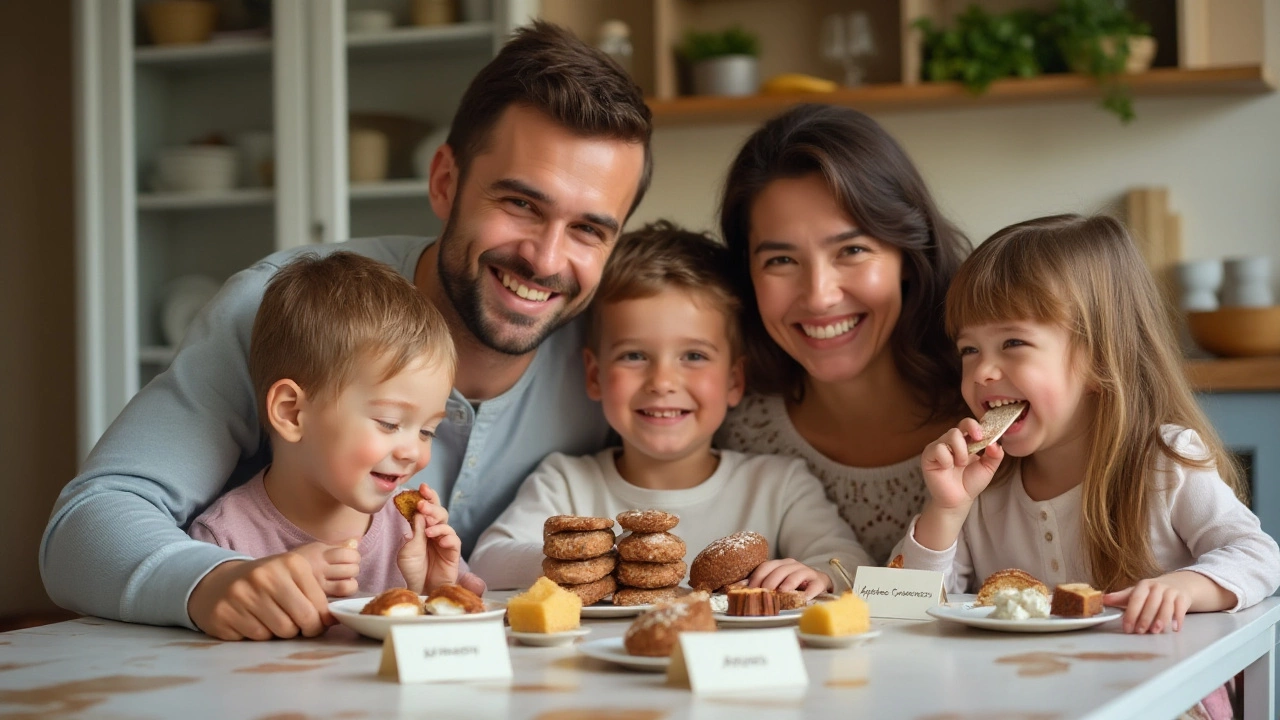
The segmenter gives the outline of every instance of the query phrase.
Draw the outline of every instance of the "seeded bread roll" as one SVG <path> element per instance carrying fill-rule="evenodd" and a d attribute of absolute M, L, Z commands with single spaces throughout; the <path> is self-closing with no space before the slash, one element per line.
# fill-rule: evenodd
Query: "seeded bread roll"
<path fill-rule="evenodd" d="M 699 631 L 716 631 L 716 625 L 712 616 L 707 594 L 696 592 L 676 600 L 664 602 L 637 618 L 628 629 L 624 637 L 624 646 L 630 655 L 653 657 L 669 657 L 680 632 Z"/>
<path fill-rule="evenodd" d="M 694 560 L 689 574 L 689 584 L 693 589 L 708 592 L 748 577 L 755 568 L 768 559 L 768 541 L 756 532 L 744 531 L 714 541 L 698 554 Z"/>

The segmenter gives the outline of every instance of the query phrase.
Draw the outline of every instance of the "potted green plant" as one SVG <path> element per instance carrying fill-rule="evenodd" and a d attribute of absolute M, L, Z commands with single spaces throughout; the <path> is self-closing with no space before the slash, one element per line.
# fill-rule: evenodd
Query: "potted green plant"
<path fill-rule="evenodd" d="M 759 85 L 758 68 L 759 42 L 757 36 L 737 26 L 725 30 L 708 32 L 688 31 L 678 52 L 691 67 L 694 92 L 700 95 L 740 96 L 756 94 Z"/>
<path fill-rule="evenodd" d="M 1116 113 L 1126 122 L 1134 117 L 1131 94 L 1128 87 L 1120 78 L 1124 72 L 1142 72 L 1149 67 L 1155 52 L 1155 42 L 1148 24 L 1136 18 L 1128 9 L 1124 0 L 1062 0 L 1046 20 L 1048 31 L 1055 38 L 1066 64 L 1072 71 L 1093 76 L 1104 88 L 1103 106 Z"/>
<path fill-rule="evenodd" d="M 1031 9 L 1003 13 L 991 13 L 976 5 L 972 5 L 957 16 L 950 27 L 936 27 L 929 18 L 917 19 L 914 24 L 923 34 L 924 61 L 923 72 L 925 79 L 936 81 L 958 81 L 975 94 L 982 94 L 994 80 L 1006 77 L 1034 77 L 1045 69 L 1046 49 L 1051 46 L 1041 35 L 1043 15 Z"/>

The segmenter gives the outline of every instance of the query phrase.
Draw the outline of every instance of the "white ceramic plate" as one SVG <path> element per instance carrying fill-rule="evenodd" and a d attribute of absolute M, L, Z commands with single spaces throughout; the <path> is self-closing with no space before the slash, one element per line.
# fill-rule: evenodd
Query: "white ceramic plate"
<path fill-rule="evenodd" d="M 329 602 L 329 609 L 339 621 L 357 632 L 373 639 L 382 640 L 388 633 L 391 626 L 397 624 L 407 624 L 465 622 L 489 620 L 501 621 L 506 611 L 506 604 L 490 600 L 484 601 L 487 608 L 485 612 L 461 615 L 429 615 L 396 617 L 373 615 L 361 615 L 360 611 L 372 598 L 362 597 L 336 600 Z"/>
<path fill-rule="evenodd" d="M 597 604 L 583 607 L 581 611 L 581 617 L 588 619 L 603 619 L 633 617 L 640 615 L 654 606 L 650 604 L 623 606 L 617 606 L 610 603 L 599 603 Z"/>
<path fill-rule="evenodd" d="M 957 603 L 953 602 L 939 605 L 928 609 L 927 613 L 935 618 L 979 628 L 1009 632 L 1035 633 L 1068 631 L 1091 627 L 1120 618 L 1123 613 L 1118 609 L 1106 606 L 1100 614 L 1085 618 L 1065 618 L 1054 616 L 1044 619 L 1011 620 L 995 619 L 988 617 L 995 609 L 990 606 L 975 607 L 972 602 Z"/>
<path fill-rule="evenodd" d="M 781 611 L 778 615 L 768 616 L 736 616 L 718 613 L 713 613 L 713 617 L 719 626 L 742 628 L 765 628 L 780 627 L 797 624 L 803 611 L 799 609 Z"/>
<path fill-rule="evenodd" d="M 855 647 L 880 635 L 882 631 L 876 630 L 870 630 L 863 633 L 839 636 L 833 636 L 803 633 L 797 629 L 797 636 L 808 646 L 827 649 Z"/>
<path fill-rule="evenodd" d="M 627 654 L 622 637 L 612 637 L 583 642 L 577 646 L 579 652 L 587 656 L 622 666 L 629 669 L 652 672 L 665 672 L 670 662 L 669 657 L 657 657 L 635 656 Z"/>
<path fill-rule="evenodd" d="M 581 628 L 555 633 L 538 633 L 516 632 L 507 627 L 507 634 L 521 644 L 540 647 L 553 647 L 564 646 L 574 643 L 577 639 L 586 635 L 592 631 L 588 628 Z"/>

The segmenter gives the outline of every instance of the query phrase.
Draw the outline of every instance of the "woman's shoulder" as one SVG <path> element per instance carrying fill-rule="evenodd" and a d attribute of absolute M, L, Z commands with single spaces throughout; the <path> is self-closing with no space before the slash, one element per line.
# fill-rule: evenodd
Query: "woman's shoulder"
<path fill-rule="evenodd" d="M 739 405 L 730 411 L 716 436 L 717 446 L 724 449 L 750 453 L 776 453 L 795 445 L 792 439 L 793 433 L 787 432 L 788 421 L 785 404 L 779 395 L 748 394 Z"/>

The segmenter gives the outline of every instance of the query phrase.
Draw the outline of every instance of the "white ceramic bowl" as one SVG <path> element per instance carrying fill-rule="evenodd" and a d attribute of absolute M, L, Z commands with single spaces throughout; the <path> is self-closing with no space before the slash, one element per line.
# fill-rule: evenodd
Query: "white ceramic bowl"
<path fill-rule="evenodd" d="M 153 188 L 161 192 L 202 193 L 215 193 L 232 189 L 235 185 L 238 172 L 237 152 L 235 148 L 223 146 L 183 146 L 162 149 L 157 156 Z"/>

